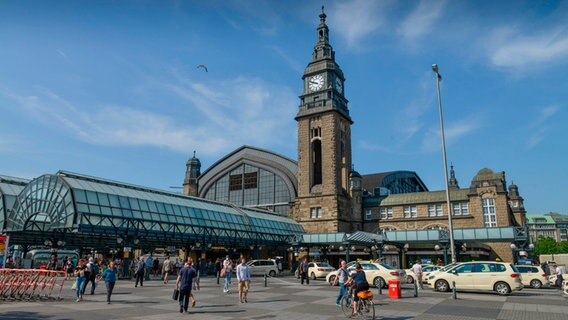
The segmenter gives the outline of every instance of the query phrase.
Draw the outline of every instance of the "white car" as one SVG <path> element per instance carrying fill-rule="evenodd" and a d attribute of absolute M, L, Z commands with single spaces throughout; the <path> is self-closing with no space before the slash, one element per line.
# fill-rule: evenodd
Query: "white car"
<path fill-rule="evenodd" d="M 273 277 L 278 273 L 278 269 L 277 264 L 275 260 L 252 260 L 248 262 L 247 261 L 251 275 L 265 275 L 265 274 L 270 276 Z"/>
<path fill-rule="evenodd" d="M 308 264 L 308 274 L 314 281 L 318 278 L 324 278 L 331 272 L 335 271 L 335 268 L 334 268 L 329 264 L 325 262 L 312 262 Z"/>
<path fill-rule="evenodd" d="M 428 276 L 434 271 L 438 270 L 442 268 L 441 266 L 432 265 L 424 264 L 422 267 L 423 274 L 422 281 L 423 283 L 427 283 Z M 416 280 L 416 275 L 413 271 L 412 268 L 405 270 L 406 274 L 406 283 L 411 284 L 415 282 Z"/>
<path fill-rule="evenodd" d="M 469 290 L 494 291 L 501 295 L 507 295 L 514 291 L 519 291 L 523 289 L 523 285 L 521 281 L 521 276 L 515 266 L 509 263 L 490 261 L 477 261 L 461 263 L 447 271 L 440 271 L 428 277 L 429 284 L 433 284 L 434 290 L 445 292 L 450 291 L 454 283 L 457 290 Z"/>
<path fill-rule="evenodd" d="M 536 289 L 542 288 L 542 286 L 548 286 L 551 284 L 548 277 L 545 273 L 540 266 L 524 265 L 515 265 L 521 274 L 522 280 L 523 285 L 528 287 L 529 286 Z"/>

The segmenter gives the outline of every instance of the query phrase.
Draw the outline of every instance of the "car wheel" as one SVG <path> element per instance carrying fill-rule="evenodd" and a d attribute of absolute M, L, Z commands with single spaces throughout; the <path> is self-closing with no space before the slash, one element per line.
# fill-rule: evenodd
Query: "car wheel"
<path fill-rule="evenodd" d="M 315 273 L 312 272 L 311 275 L 312 280 L 316 280 L 317 278 L 315 274 Z"/>
<path fill-rule="evenodd" d="M 406 283 L 409 284 L 413 284 L 415 280 L 414 279 L 412 276 L 408 275 L 406 278 Z"/>
<path fill-rule="evenodd" d="M 437 280 L 435 284 L 435 288 L 437 291 L 444 292 L 448 292 L 450 289 L 449 283 L 445 280 Z"/>
<path fill-rule="evenodd" d="M 275 277 L 276 276 L 276 272 L 273 270 L 272 269 L 269 273 L 270 278 L 271 277 Z"/>
<path fill-rule="evenodd" d="M 530 282 L 530 286 L 533 288 L 538 289 L 542 288 L 542 282 L 540 280 L 534 279 Z"/>
<path fill-rule="evenodd" d="M 494 289 L 499 295 L 507 295 L 511 293 L 511 290 L 508 284 L 504 282 L 499 282 L 495 284 Z"/>
<path fill-rule="evenodd" d="M 329 283 L 332 287 L 335 281 L 336 277 L 335 275 L 331 275 L 329 278 Z"/>
<path fill-rule="evenodd" d="M 385 280 L 381 277 L 376 277 L 373 281 L 373 285 L 377 288 L 385 288 L 386 286 Z"/>

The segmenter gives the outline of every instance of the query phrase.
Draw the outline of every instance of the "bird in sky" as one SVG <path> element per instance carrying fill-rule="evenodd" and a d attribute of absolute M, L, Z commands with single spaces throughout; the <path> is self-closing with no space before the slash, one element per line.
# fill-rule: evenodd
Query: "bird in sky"
<path fill-rule="evenodd" d="M 199 64 L 198 66 L 197 64 L 197 68 L 203 68 L 207 73 L 208 71 L 207 67 L 203 64 Z"/>

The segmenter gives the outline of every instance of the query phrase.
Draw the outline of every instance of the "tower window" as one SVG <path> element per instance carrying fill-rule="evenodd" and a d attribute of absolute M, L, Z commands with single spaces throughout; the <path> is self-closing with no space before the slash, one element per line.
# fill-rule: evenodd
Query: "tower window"
<path fill-rule="evenodd" d="M 322 208 L 320 207 L 312 207 L 314 208 L 310 208 L 310 217 L 313 219 L 321 218 L 322 216 Z"/>
<path fill-rule="evenodd" d="M 322 158 L 321 141 L 319 140 L 315 140 L 312 144 L 312 175 L 313 173 L 312 180 L 312 186 L 322 184 Z"/>
<path fill-rule="evenodd" d="M 244 174 L 244 188 L 246 189 L 250 189 L 257 188 L 257 180 L 258 182 L 257 176 L 257 172 L 250 172 Z"/>

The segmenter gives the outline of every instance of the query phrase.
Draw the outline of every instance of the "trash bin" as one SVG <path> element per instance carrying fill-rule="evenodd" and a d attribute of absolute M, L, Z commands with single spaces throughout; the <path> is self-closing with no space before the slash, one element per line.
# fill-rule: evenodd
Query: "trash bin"
<path fill-rule="evenodd" d="M 388 283 L 388 294 L 389 298 L 393 299 L 397 299 L 401 298 L 401 290 L 400 281 L 398 280 L 389 280 Z"/>

